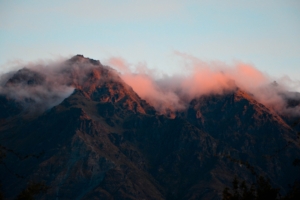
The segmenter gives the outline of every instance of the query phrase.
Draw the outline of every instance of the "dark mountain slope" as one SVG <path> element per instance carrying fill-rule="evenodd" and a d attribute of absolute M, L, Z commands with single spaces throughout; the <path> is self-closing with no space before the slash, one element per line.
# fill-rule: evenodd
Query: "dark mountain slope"
<path fill-rule="evenodd" d="M 18 114 L 22 111 L 22 108 L 20 104 L 14 100 L 7 97 L 3 95 L 0 95 L 0 111 L 1 109 L 0 118 L 0 125 L 2 120 L 3 122 L 4 120 L 5 119 L 14 116 Z"/>
<path fill-rule="evenodd" d="M 0 126 L 0 143 L 7 156 L 0 168 L 0 178 L 5 196 L 11 199 L 24 189 L 29 181 L 44 181 L 50 187 L 47 193 L 39 195 L 39 199 L 220 199 L 223 189 L 230 184 L 235 174 L 251 184 L 255 178 L 246 162 L 251 166 L 256 173 L 269 177 L 272 183 L 283 191 L 288 188 L 287 183 L 292 183 L 300 171 L 291 165 L 294 159 L 300 157 L 300 153 L 295 131 L 278 115 L 241 90 L 232 91 L 222 95 L 203 96 L 192 101 L 189 108 L 172 119 L 158 114 L 153 107 L 143 100 L 127 85 L 122 81 L 115 71 L 108 67 L 102 66 L 100 62 L 77 55 L 64 63 L 61 67 L 56 69 L 63 78 L 54 79 L 49 75 L 45 75 L 41 72 L 44 81 L 32 80 L 30 85 L 25 76 L 14 82 L 14 86 L 25 85 L 32 88 L 47 84 L 48 89 L 55 91 L 55 80 L 68 87 L 74 88 L 72 94 L 41 114 L 36 112 L 28 115 L 34 107 L 36 99 L 25 105 L 20 99 L 14 100 L 3 95 L 1 111 L 8 113 L 1 116 L 4 121 Z"/>
<path fill-rule="evenodd" d="M 139 170 L 127 157 L 120 153 L 118 149 L 110 141 L 109 136 L 113 130 L 106 124 L 105 120 L 98 115 L 97 122 L 90 118 L 84 110 L 75 106 L 67 108 L 63 106 L 57 106 L 42 116 L 33 121 L 26 123 L 17 130 L 11 129 L 1 135 L 7 136 L 14 132 L 18 132 L 11 140 L 6 140 L 5 144 L 7 148 L 12 148 L 17 152 L 22 152 L 22 155 L 31 155 L 43 152 L 43 154 L 39 159 L 32 158 L 20 161 L 12 155 L 7 158 L 6 164 L 13 172 L 26 178 L 18 178 L 13 175 L 1 177 L 1 180 L 6 183 L 4 186 L 4 191 L 10 191 L 11 195 L 16 194 L 25 184 L 29 180 L 43 180 L 52 188 L 48 191 L 47 198 L 51 199 L 55 197 L 64 199 L 68 198 L 79 198 L 91 193 L 93 189 L 103 191 L 103 195 L 108 194 L 114 198 L 125 197 L 138 199 L 147 198 L 158 199 L 162 198 L 160 193 L 147 178 L 147 173 Z"/>
<path fill-rule="evenodd" d="M 217 95 L 203 96 L 192 101 L 188 110 L 180 115 L 200 129 L 205 131 L 215 138 L 219 142 L 218 151 L 219 156 L 228 156 L 237 160 L 247 162 L 260 174 L 266 174 L 278 186 L 283 186 L 283 190 L 288 183 L 293 181 L 293 175 L 299 173 L 297 168 L 293 168 L 292 164 L 295 158 L 299 157 L 299 141 L 297 141 L 297 133 L 276 113 L 258 102 L 250 95 L 238 89 L 233 92 L 229 92 L 224 95 Z"/>

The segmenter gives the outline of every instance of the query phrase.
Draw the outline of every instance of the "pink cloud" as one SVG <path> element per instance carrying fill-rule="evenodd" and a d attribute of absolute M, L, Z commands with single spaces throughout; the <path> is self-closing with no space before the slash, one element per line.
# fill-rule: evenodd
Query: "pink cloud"
<path fill-rule="evenodd" d="M 162 78 L 158 78 L 157 71 L 149 69 L 146 63 L 138 63 L 131 68 L 135 69 L 130 71 L 129 63 L 122 59 L 117 60 L 111 59 L 116 65 L 118 64 L 122 70 L 121 78 L 142 98 L 146 100 L 158 110 L 162 113 L 166 113 L 169 110 L 183 110 L 193 98 L 196 98 L 202 95 L 215 94 L 221 94 L 227 91 L 236 89 L 237 87 L 253 95 L 257 100 L 266 105 L 279 111 L 283 109 L 285 105 L 280 95 L 278 90 L 284 90 L 284 88 L 275 88 L 271 85 L 272 81 L 270 77 L 257 69 L 254 66 L 240 62 L 230 66 L 221 62 L 205 62 L 192 55 L 179 52 L 174 53 L 184 60 L 183 70 L 186 74 L 182 75 L 163 76 Z"/>
<path fill-rule="evenodd" d="M 108 63 L 108 65 L 112 66 L 112 67 L 117 69 L 118 71 L 123 72 L 129 72 L 130 70 L 129 65 L 123 58 L 119 57 L 112 57 L 107 61 Z"/>

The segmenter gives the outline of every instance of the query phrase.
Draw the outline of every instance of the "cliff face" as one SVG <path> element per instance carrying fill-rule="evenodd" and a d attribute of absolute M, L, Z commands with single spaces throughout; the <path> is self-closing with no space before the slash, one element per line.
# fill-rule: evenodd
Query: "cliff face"
<path fill-rule="evenodd" d="M 0 177 L 5 197 L 12 198 L 23 189 L 29 181 L 43 181 L 50 187 L 47 193 L 40 195 L 40 199 L 195 199 L 199 198 L 212 199 L 220 199 L 223 189 L 230 184 L 235 174 L 251 183 L 254 179 L 249 166 L 258 174 L 268 176 L 273 184 L 285 191 L 299 173 L 299 169 L 292 166 L 293 160 L 300 157 L 299 144 L 295 130 L 277 114 L 258 102 L 250 95 L 239 89 L 220 95 L 203 96 L 191 101 L 187 110 L 178 113 L 174 119 L 158 114 L 153 107 L 143 100 L 127 85 L 120 78 L 115 71 L 97 61 L 78 55 L 65 62 L 65 66 L 57 70 L 63 79 L 51 79 L 41 72 L 26 69 L 16 72 L 7 82 L 4 87 L 18 88 L 27 87 L 36 88 L 45 84 L 49 90 L 55 91 L 57 81 L 72 89 L 71 95 L 61 101 L 63 95 L 57 97 L 55 106 L 48 109 L 42 108 L 37 112 L 32 112 L 40 102 L 36 96 L 16 99 L 6 93 L 0 97 L 0 142 L 2 150 L 7 154 L 0 168 Z M 48 93 L 44 93 L 45 98 L 49 99 Z"/>

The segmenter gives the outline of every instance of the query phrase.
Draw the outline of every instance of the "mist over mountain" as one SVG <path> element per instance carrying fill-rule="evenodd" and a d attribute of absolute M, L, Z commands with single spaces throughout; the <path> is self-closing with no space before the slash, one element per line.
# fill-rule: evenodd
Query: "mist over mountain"
<path fill-rule="evenodd" d="M 167 75 L 159 76 L 159 72 L 148 69 L 145 65 L 133 67 L 122 58 L 114 57 L 107 61 L 109 64 L 117 69 L 121 74 L 122 79 L 129 85 L 143 98 L 155 106 L 156 109 L 164 113 L 167 110 L 173 110 L 173 111 L 185 109 L 188 107 L 190 101 L 203 95 L 218 94 L 223 94 L 229 91 L 233 91 L 239 88 L 251 94 L 255 99 L 280 113 L 289 113 L 295 115 L 300 115 L 299 107 L 292 109 L 288 109 L 287 99 L 292 99 L 299 100 L 299 98 L 293 90 L 299 89 L 300 84 L 291 80 L 275 79 L 261 72 L 251 65 L 243 63 L 237 63 L 231 66 L 221 62 L 204 62 L 195 57 L 183 53 L 177 52 L 177 54 L 187 61 L 185 68 L 182 69 L 183 74 Z"/>
<path fill-rule="evenodd" d="M 97 61 L 81 55 L 77 55 L 65 61 L 42 64 L 26 65 L 18 70 L 1 76 L 0 84 L 0 141 L 1 153 L 6 156 L 1 160 L 0 175 L 3 193 L 9 199 L 13 199 L 32 181 L 38 182 L 42 181 L 50 187 L 46 192 L 39 195 L 40 199 L 221 199 L 223 188 L 230 186 L 234 176 L 241 177 L 250 186 L 259 174 L 268 177 L 272 185 L 280 189 L 282 194 L 286 194 L 289 189 L 288 185 L 299 179 L 300 168 L 293 166 L 294 161 L 300 158 L 300 142 L 297 134 L 300 130 L 300 93 L 290 91 L 289 87 L 280 81 L 276 82 L 250 65 L 238 64 L 234 67 L 204 63 L 192 58 L 188 73 L 182 75 L 166 76 L 155 79 L 155 74 L 146 68 L 132 70 L 123 60 L 115 58 L 110 60 L 111 65 L 118 68 L 118 71 Z"/>

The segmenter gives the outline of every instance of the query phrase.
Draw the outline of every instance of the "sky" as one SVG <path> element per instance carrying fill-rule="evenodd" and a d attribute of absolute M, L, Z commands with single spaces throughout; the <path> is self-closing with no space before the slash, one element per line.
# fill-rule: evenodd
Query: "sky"
<path fill-rule="evenodd" d="M 296 81 L 300 81 L 300 0 L 266 0 L 262 1 L 254 0 L 208 0 L 141 0 L 137 1 L 131 0 L 51 0 L 0 0 L 0 72 L 5 72 L 10 70 L 15 66 L 28 62 L 49 59 L 68 58 L 76 54 L 82 54 L 87 57 L 99 60 L 103 63 L 109 63 L 110 58 L 119 58 L 125 60 L 131 66 L 143 65 L 150 69 L 157 70 L 165 74 L 184 73 L 182 66 L 185 65 L 187 57 L 196 58 L 205 62 L 221 62 L 229 65 L 238 62 L 242 62 L 253 66 L 262 72 L 275 77 L 288 77 Z"/>

